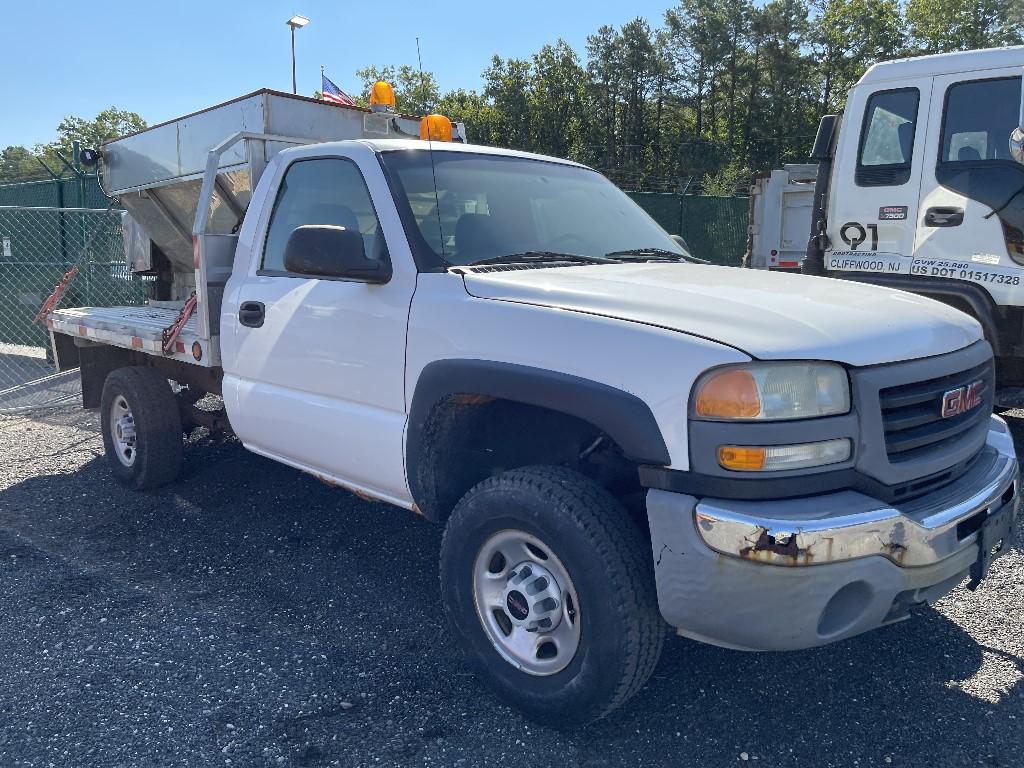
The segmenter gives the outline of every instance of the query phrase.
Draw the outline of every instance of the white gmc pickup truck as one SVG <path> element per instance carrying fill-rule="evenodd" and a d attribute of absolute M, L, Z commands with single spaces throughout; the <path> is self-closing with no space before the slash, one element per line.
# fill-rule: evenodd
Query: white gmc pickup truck
<path fill-rule="evenodd" d="M 822 278 L 701 265 L 608 180 L 584 166 L 552 158 L 456 143 L 375 137 L 336 142 L 286 141 L 266 128 L 220 143 L 191 177 L 184 156 L 163 170 L 144 165 L 150 181 L 127 178 L 133 157 L 161 143 L 151 132 L 106 145 L 100 153 L 107 185 L 153 235 L 148 265 L 156 297 L 148 308 L 58 308 L 48 317 L 60 366 L 81 366 L 85 407 L 98 407 L 110 466 L 117 479 L 140 490 L 173 480 L 182 460 L 183 434 L 197 425 L 232 430 L 247 449 L 446 525 L 439 567 L 444 607 L 468 660 L 503 697 L 546 722 L 586 722 L 606 715 L 641 689 L 659 659 L 666 623 L 688 638 L 746 650 L 801 649 L 836 641 L 906 618 L 916 604 L 933 602 L 969 577 L 975 585 L 1011 540 L 1018 501 L 1018 465 L 1008 428 L 992 414 L 993 357 L 978 322 L 946 305 L 901 291 Z M 201 183 L 191 250 L 175 240 L 176 202 Z M 223 415 L 198 410 L 194 403 L 209 392 L 223 395 Z M 232 141 L 249 147 L 230 162 Z M 251 188 L 236 173 L 244 162 Z"/>

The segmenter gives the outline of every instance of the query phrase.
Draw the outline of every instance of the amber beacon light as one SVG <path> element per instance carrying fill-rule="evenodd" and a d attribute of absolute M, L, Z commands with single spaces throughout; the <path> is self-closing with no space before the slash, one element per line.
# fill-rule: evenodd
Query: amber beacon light
<path fill-rule="evenodd" d="M 422 118 L 420 124 L 420 139 L 427 140 L 449 142 L 453 141 L 453 128 L 452 123 L 446 116 L 438 114 L 431 114 Z"/>
<path fill-rule="evenodd" d="M 370 104 L 371 110 L 376 111 L 394 112 L 396 107 L 395 93 L 393 87 L 388 83 L 379 79 L 373 86 L 370 93 Z"/>

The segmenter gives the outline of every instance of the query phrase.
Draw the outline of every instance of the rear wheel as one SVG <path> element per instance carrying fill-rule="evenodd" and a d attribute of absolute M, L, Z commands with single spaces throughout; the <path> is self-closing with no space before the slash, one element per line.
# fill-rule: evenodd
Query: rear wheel
<path fill-rule="evenodd" d="M 441 582 L 445 607 L 461 645 L 480 676 L 504 698 L 546 724 L 582 724 L 605 716 L 637 692 L 645 683 L 659 659 L 665 628 L 657 607 L 649 545 L 628 514 L 608 492 L 581 474 L 557 467 L 533 467 L 507 472 L 476 485 L 459 503 L 448 522 L 441 551 Z"/>
<path fill-rule="evenodd" d="M 180 471 L 183 449 L 183 432 L 178 405 L 167 379 L 153 369 L 141 367 L 128 367 L 113 371 L 106 379 L 101 398 L 101 424 L 105 451 L 112 473 L 123 485 L 138 490 L 152 488 L 173 481 Z"/>

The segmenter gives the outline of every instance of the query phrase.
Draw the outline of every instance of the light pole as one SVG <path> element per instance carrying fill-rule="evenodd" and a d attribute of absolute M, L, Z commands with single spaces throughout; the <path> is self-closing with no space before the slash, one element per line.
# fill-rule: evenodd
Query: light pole
<path fill-rule="evenodd" d="M 295 53 L 295 29 L 303 27 L 309 23 L 309 19 L 300 15 L 295 15 L 286 22 L 291 30 L 292 75 L 293 83 L 293 94 L 297 94 L 296 62 Z"/>

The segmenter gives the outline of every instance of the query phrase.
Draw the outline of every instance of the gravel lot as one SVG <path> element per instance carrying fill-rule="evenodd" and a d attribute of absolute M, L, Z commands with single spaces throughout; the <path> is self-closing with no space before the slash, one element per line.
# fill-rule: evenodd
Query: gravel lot
<path fill-rule="evenodd" d="M 902 624 L 814 652 L 748 655 L 672 638 L 652 680 L 638 698 L 608 721 L 568 734 L 530 723 L 499 703 L 464 669 L 444 627 L 436 580 L 440 530 L 407 512 L 363 501 L 249 453 L 236 444 L 194 440 L 187 449 L 184 475 L 175 485 L 150 494 L 132 494 L 115 485 L 105 467 L 95 414 L 68 407 L 0 422 L 0 766 L 286 765 L 733 766 L 746 762 L 767 766 L 1021 766 L 1024 756 L 1024 556 L 1019 547 L 997 563 L 989 580 L 975 594 L 959 589 L 939 607 Z M 1011 417 L 1019 443 L 1024 436 L 1024 418 Z"/>

